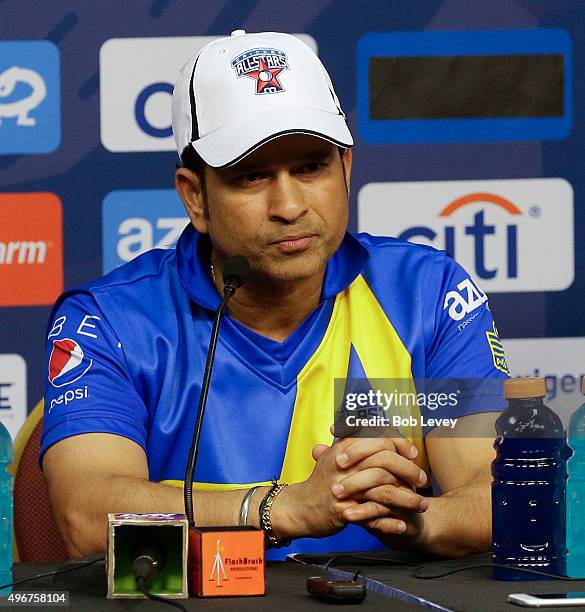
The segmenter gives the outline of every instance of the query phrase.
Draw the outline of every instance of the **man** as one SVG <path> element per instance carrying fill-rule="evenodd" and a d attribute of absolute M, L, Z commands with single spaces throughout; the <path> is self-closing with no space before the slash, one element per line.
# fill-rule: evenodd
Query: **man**
<path fill-rule="evenodd" d="M 268 551 L 273 559 L 292 551 L 361 550 L 393 546 L 455 556 L 489 548 L 491 439 L 449 438 L 415 427 L 405 432 L 411 437 L 332 439 L 334 378 L 505 377 L 496 367 L 485 332 L 493 333 L 493 323 L 482 293 L 475 301 L 469 322 L 461 327 L 448 297 L 468 282 L 466 273 L 444 253 L 392 239 L 346 234 L 353 142 L 328 75 L 313 51 L 294 37 L 278 33 L 249 34 L 239 31 L 206 47 L 183 69 L 173 95 L 173 129 L 182 164 L 174 181 L 191 220 L 174 251 L 151 251 L 103 278 L 61 296 L 52 315 L 48 337 L 49 378 L 41 456 L 55 515 L 72 557 L 105 550 L 107 512 L 182 512 L 182 484 L 213 317 L 223 289 L 222 272 L 228 256 L 244 255 L 252 265 L 249 281 L 233 296 L 221 328 L 195 478 L 195 520 L 198 525 L 235 525 L 248 503 L 247 525 L 263 526 L 271 543 L 288 547 Z M 492 430 L 499 403 L 494 398 L 478 396 L 458 407 L 459 426 L 468 432 Z M 427 483 L 430 470 L 441 496 L 428 499 L 415 492 Z M 263 501 L 270 500 L 267 524 L 258 515 Z M 290 486 L 269 486 L 273 478 Z"/>

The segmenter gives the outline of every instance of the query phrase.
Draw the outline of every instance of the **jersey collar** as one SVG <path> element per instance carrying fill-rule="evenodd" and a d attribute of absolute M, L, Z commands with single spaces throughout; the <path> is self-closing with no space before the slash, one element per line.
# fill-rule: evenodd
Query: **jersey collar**
<path fill-rule="evenodd" d="M 210 270 L 210 242 L 208 236 L 198 233 L 190 223 L 182 233 L 176 247 L 179 276 L 187 292 L 193 301 L 204 308 L 214 310 L 219 306 L 220 297 L 211 279 Z M 347 231 L 340 246 L 328 262 L 323 285 L 322 298 L 329 299 L 334 297 L 349 286 L 361 272 L 369 257 L 369 251 L 355 236 Z"/>

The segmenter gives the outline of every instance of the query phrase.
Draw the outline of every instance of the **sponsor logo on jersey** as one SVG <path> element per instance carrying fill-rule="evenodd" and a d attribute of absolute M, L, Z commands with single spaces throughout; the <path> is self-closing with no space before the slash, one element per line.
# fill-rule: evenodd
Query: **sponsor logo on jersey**
<path fill-rule="evenodd" d="M 13 440 L 24 423 L 27 415 L 27 366 L 23 356 L 16 354 L 0 354 L 0 421 L 7 428 Z"/>
<path fill-rule="evenodd" d="M 101 321 L 100 317 L 96 315 L 84 314 L 82 318 L 75 320 L 74 324 L 76 325 L 76 333 L 93 339 L 98 339 L 98 335 L 94 332 L 97 330 L 97 325 L 91 321 Z M 62 315 L 53 321 L 52 327 L 47 337 L 47 339 L 61 335 L 64 326 L 67 322 L 67 315 Z"/>
<path fill-rule="evenodd" d="M 77 381 L 86 374 L 93 364 L 93 360 L 86 357 L 83 350 L 79 344 L 70 338 L 62 338 L 64 339 L 53 340 L 53 346 L 49 360 L 48 368 L 49 372 L 48 378 L 50 383 L 57 388 L 65 386 Z"/>
<path fill-rule="evenodd" d="M 364 186 L 358 195 L 358 223 L 360 231 L 393 236 L 446 250 L 475 278 L 479 280 L 486 292 L 543 291 L 564 290 L 574 281 L 573 189 L 565 179 L 547 178 L 482 181 L 439 181 L 399 183 L 375 183 Z"/>
<path fill-rule="evenodd" d="M 77 400 L 85 399 L 89 397 L 89 390 L 87 385 L 83 387 L 75 389 L 70 389 L 50 401 L 48 412 L 50 413 L 56 405 L 62 405 L 66 406 L 70 403 Z"/>
<path fill-rule="evenodd" d="M 47 153 L 55 150 L 60 142 L 60 60 L 58 47 L 50 41 L 0 41 L 0 154 Z"/>
<path fill-rule="evenodd" d="M 61 201 L 52 193 L 9 193 L 0 195 L 0 306 L 48 305 L 53 303 L 63 289 L 62 220 Z"/>
<path fill-rule="evenodd" d="M 255 80 L 256 84 L 256 90 L 256 95 L 283 92 L 284 88 L 278 78 L 280 74 L 283 70 L 289 69 L 288 60 L 286 53 L 277 49 L 263 49 L 258 48 L 245 51 L 232 60 L 231 64 L 238 77 L 247 77 Z"/>
<path fill-rule="evenodd" d="M 455 321 L 459 321 L 487 302 L 487 295 L 477 287 L 469 277 L 457 284 L 457 291 L 452 290 L 447 293 L 444 301 L 443 310 L 448 309 L 449 316 Z"/>
<path fill-rule="evenodd" d="M 153 248 L 173 249 L 183 229 L 190 223 L 182 203 L 175 190 L 125 190 L 110 192 L 104 200 L 102 210 L 103 262 L 103 269 L 105 273 L 133 259 L 139 255 Z"/>
<path fill-rule="evenodd" d="M 493 329 L 485 332 L 488 344 L 492 355 L 494 367 L 499 370 L 509 375 L 510 373 L 506 360 L 503 345 L 499 338 L 498 332 L 494 322 L 493 324 Z"/>

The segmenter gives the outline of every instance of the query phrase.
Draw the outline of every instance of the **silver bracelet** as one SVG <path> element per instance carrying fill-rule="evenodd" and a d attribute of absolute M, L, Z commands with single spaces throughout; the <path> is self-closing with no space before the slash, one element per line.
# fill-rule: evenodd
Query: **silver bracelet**
<path fill-rule="evenodd" d="M 239 526 L 246 526 L 248 517 L 249 508 L 253 495 L 260 486 L 254 486 L 249 489 L 244 496 L 241 505 L 239 519 Z"/>
<path fill-rule="evenodd" d="M 278 483 L 277 480 L 273 480 L 273 485 L 262 501 L 259 508 L 259 517 L 260 527 L 264 530 L 265 536 L 265 542 L 267 547 L 279 548 L 288 546 L 292 540 L 279 540 L 275 535 L 272 528 L 271 519 L 271 509 L 277 495 L 288 485 L 285 483 Z"/>

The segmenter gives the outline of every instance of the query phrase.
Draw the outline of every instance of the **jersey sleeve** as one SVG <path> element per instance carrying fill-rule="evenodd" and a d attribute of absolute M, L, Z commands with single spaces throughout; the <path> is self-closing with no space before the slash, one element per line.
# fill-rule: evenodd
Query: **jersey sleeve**
<path fill-rule="evenodd" d="M 433 323 L 428 329 L 425 375 L 438 386 L 444 383 L 445 389 L 457 393 L 456 405 L 448 405 L 447 414 L 430 415 L 455 418 L 475 413 L 498 412 L 505 408 L 502 380 L 510 376 L 501 342 L 488 303 L 488 298 L 466 271 L 445 252 L 438 252 L 428 271 L 426 299 L 423 309 L 425 320 Z"/>
<path fill-rule="evenodd" d="M 39 459 L 42 466 L 42 459 L 48 448 L 60 440 L 80 434 L 91 433 L 109 433 L 123 436 L 146 448 L 148 425 L 148 411 L 127 372 L 123 347 L 109 323 L 90 294 L 78 293 L 65 298 L 55 309 L 49 322 L 46 346 L 46 374 L 43 429 Z"/>

